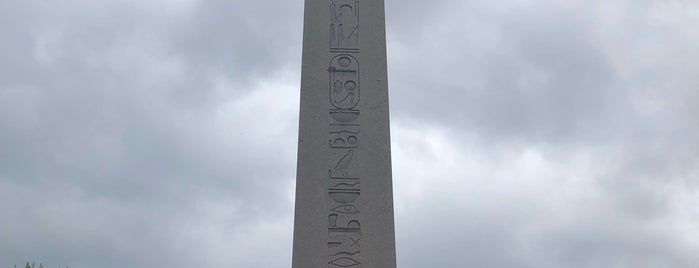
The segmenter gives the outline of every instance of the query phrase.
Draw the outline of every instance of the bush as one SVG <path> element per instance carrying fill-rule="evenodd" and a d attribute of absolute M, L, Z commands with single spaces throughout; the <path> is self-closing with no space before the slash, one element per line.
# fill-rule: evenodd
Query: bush
<path fill-rule="evenodd" d="M 31 265 L 28 261 L 24 267 L 25 268 L 45 268 L 42 266 L 44 265 L 40 263 L 38 267 L 36 267 L 34 262 L 31 263 Z M 14 268 L 17 268 L 17 265 L 14 265 Z M 66 268 L 69 268 L 67 265 Z"/>

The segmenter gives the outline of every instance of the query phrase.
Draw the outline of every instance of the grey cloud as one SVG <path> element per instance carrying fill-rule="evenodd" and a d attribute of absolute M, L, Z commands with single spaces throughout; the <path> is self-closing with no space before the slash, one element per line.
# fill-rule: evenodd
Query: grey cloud
<path fill-rule="evenodd" d="M 225 1 L 215 0 L 201 2 L 196 5 L 190 15 L 178 23 L 178 28 L 172 45 L 174 51 L 185 51 L 184 55 L 188 62 L 200 68 L 212 68 L 230 73 L 234 80 L 244 80 L 250 77 L 266 76 L 269 72 L 280 68 L 289 67 L 298 68 L 292 62 L 300 61 L 301 35 L 302 1 L 277 1 L 273 2 L 265 1 Z"/>
<path fill-rule="evenodd" d="M 252 29 L 234 20 L 248 21 L 248 25 L 258 23 L 252 16 L 261 8 L 251 3 L 200 2 L 183 11 L 175 7 L 142 5 L 138 2 L 98 3 L 64 2 L 60 4 L 25 1 L 3 4 L 2 47 L 5 51 L 0 78 L 0 152 L 3 226 L 0 231 L 0 258 L 5 266 L 34 259 L 50 266 L 93 267 L 135 267 L 158 266 L 181 267 L 225 262 L 244 264 L 246 260 L 223 254 L 211 258 L 196 248 L 216 246 L 215 237 L 203 234 L 221 232 L 221 240 L 241 236 L 242 229 L 269 221 L 290 221 L 289 187 L 293 174 L 295 119 L 293 89 L 284 85 L 290 58 L 300 45 L 254 50 L 260 54 L 240 53 L 268 40 L 262 36 L 250 39 Z M 267 242 L 250 239 L 246 241 L 231 240 L 231 250 L 247 247 L 258 248 Z M 291 25 L 265 27 L 271 35 L 293 36 Z M 247 267 L 271 267 L 283 262 L 281 257 Z M 255 95 L 273 89 L 278 91 L 272 98 Z M 286 238 L 278 238 L 282 247 L 290 238 L 290 231 Z M 240 27 L 234 28 L 222 23 L 225 19 Z M 200 12 L 221 12 L 212 17 Z M 253 232 L 264 236 L 274 232 Z M 227 209 L 211 210 L 224 204 Z M 238 103 L 247 104 L 252 108 L 239 107 Z M 283 20 L 301 20 L 292 16 Z M 206 220 L 189 220 L 199 216 Z M 210 54 L 201 57 L 200 50 Z M 218 217 L 222 223 L 212 224 Z M 266 109 L 253 108 L 266 105 Z"/>
<path fill-rule="evenodd" d="M 441 19 L 427 22 L 415 31 L 422 34 L 416 43 L 406 43 L 404 48 L 409 57 L 400 57 L 401 64 L 391 71 L 398 74 L 395 91 L 405 88 L 420 88 L 410 94 L 400 94 L 397 98 L 396 109 L 409 111 L 412 116 L 429 120 L 448 120 L 449 125 L 460 125 L 468 130 L 479 129 L 487 136 L 523 137 L 538 140 L 553 140 L 565 137 L 578 138 L 604 131 L 598 125 L 614 123 L 607 115 L 629 106 L 624 101 L 624 93 L 613 90 L 615 71 L 600 43 L 596 44 L 594 29 L 585 21 L 587 13 L 562 12 L 553 4 L 532 5 L 502 13 L 482 14 L 480 4 L 462 4 L 461 8 L 450 11 Z M 403 77 L 409 69 L 423 69 L 427 75 Z M 455 24 L 461 16 L 472 25 Z M 443 105 L 440 101 L 447 98 L 455 101 L 449 105 Z M 411 49 L 418 45 L 423 49 Z M 398 97 L 411 96 L 403 100 Z"/>
<path fill-rule="evenodd" d="M 462 137 L 455 133 L 444 132 L 440 134 L 426 134 L 422 142 L 407 139 L 400 134 L 394 139 L 395 157 L 395 177 L 398 212 L 397 227 L 401 267 L 423 267 L 432 262 L 447 267 L 458 267 L 466 264 L 482 267 L 593 267 L 603 265 L 619 265 L 623 267 L 691 267 L 699 261 L 693 252 L 697 245 L 684 237 L 694 231 L 692 206 L 696 203 L 696 187 L 676 183 L 676 177 L 671 182 L 635 176 L 630 173 L 619 173 L 619 167 L 625 171 L 632 168 L 618 165 L 614 160 L 618 156 L 604 148 L 593 147 L 549 150 L 541 146 L 529 144 L 511 144 L 505 148 L 492 146 L 475 138 Z M 441 154 L 426 154 L 424 147 L 410 148 L 425 144 Z M 407 166 L 413 158 L 422 159 L 414 170 Z M 402 129 L 403 122 L 396 122 L 398 131 Z"/>
<path fill-rule="evenodd" d="M 695 267 L 697 244 L 688 238 L 696 232 L 699 147 L 697 60 L 696 3 L 648 0 L 605 3 L 597 1 L 540 2 L 520 1 L 387 1 L 398 250 L 400 267 Z M 36 258 L 51 267 L 132 267 L 171 266 L 288 267 L 291 255 L 292 201 L 301 42 L 302 1 L 60 1 L 7 1 L 0 5 L 0 50 L 10 53 L 0 53 L 0 218 L 0 264 L 8 266 Z"/>

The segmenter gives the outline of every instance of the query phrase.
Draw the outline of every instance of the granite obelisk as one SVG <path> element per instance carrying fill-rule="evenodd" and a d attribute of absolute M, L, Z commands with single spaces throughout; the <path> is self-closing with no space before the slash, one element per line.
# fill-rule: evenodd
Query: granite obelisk
<path fill-rule="evenodd" d="M 336 268 L 340 267 L 361 268 L 396 268 L 388 103 L 384 0 L 305 0 L 300 117 L 293 253 L 292 268 Z"/>

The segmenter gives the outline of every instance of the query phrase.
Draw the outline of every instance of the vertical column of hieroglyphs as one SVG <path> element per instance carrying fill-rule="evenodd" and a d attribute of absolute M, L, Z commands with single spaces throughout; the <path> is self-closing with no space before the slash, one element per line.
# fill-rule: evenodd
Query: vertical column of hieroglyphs
<path fill-rule="evenodd" d="M 361 241 L 362 236 L 361 221 L 361 207 L 356 203 L 361 194 L 361 180 L 358 176 L 354 163 L 358 161 L 356 152 L 361 148 L 360 137 L 361 126 L 358 119 L 361 114 L 359 105 L 360 99 L 360 64 L 357 59 L 360 52 L 358 45 L 360 31 L 359 24 L 359 1 L 351 0 L 328 0 L 331 21 L 329 23 L 329 45 L 328 50 L 331 60 L 328 67 L 329 83 L 328 87 L 329 93 L 328 107 L 329 117 L 329 168 L 326 186 L 328 196 L 327 200 L 328 230 L 328 267 L 343 267 L 362 268 Z"/>

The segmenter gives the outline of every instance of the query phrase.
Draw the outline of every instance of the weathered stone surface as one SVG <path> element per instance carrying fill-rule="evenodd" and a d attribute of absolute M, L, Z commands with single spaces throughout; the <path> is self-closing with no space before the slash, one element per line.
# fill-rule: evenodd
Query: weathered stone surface
<path fill-rule="evenodd" d="M 300 119 L 293 259 L 293 268 L 347 267 L 356 268 L 396 268 L 391 168 L 386 60 L 384 0 L 306 0 L 305 7 Z"/>

